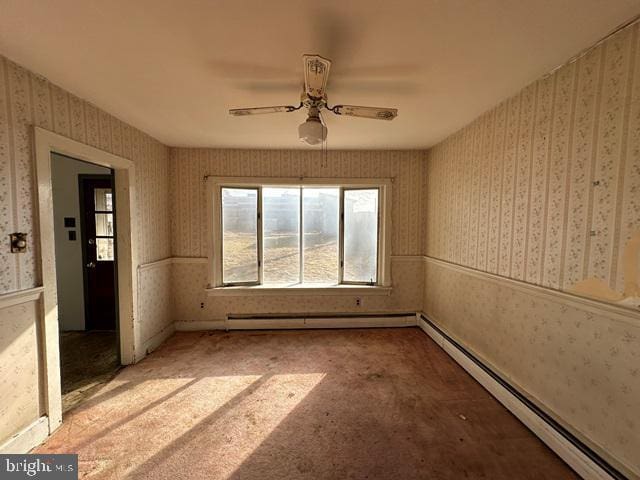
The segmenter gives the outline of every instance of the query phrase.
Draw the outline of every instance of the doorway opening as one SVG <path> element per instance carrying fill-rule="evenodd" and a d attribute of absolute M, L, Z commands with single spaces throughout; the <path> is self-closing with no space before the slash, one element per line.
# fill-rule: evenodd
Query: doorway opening
<path fill-rule="evenodd" d="M 121 364 L 118 325 L 117 271 L 116 230 L 116 200 L 114 190 L 114 173 L 111 169 L 52 152 L 51 161 L 58 310 L 62 404 L 63 413 L 75 407 L 115 375 Z"/>

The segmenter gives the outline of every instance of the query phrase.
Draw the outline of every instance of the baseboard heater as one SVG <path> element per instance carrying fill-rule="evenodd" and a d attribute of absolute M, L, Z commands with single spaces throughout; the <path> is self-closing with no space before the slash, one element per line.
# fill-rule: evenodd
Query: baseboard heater
<path fill-rule="evenodd" d="M 308 329 L 337 328 L 366 328 L 389 327 L 407 327 L 416 325 L 416 312 L 402 312 L 400 313 L 356 313 L 352 314 L 338 313 L 316 314 L 284 314 L 252 315 L 232 314 L 228 315 L 225 324 L 225 328 L 230 329 Z"/>
<path fill-rule="evenodd" d="M 502 387 L 515 397 L 533 413 L 591 461 L 603 470 L 612 478 L 618 480 L 629 480 L 626 476 L 610 464 L 597 453 L 568 430 L 516 388 L 479 359 L 472 353 L 446 333 L 424 315 L 420 313 L 420 318 L 430 327 Z"/>

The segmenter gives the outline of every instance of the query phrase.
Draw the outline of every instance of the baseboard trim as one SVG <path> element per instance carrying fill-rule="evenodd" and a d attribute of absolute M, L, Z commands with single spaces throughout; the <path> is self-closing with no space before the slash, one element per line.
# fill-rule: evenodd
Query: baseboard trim
<path fill-rule="evenodd" d="M 253 318 L 249 319 L 239 318 L 231 318 L 227 320 L 227 327 L 232 330 L 263 329 L 333 329 L 356 328 L 378 328 L 401 327 L 415 326 L 415 315 L 401 316 L 329 317 L 274 318 Z"/>
<path fill-rule="evenodd" d="M 416 326 L 416 316 L 412 314 L 380 314 L 376 315 L 356 315 L 296 316 L 292 315 L 282 316 L 269 316 L 255 317 L 231 316 L 225 320 L 220 320 L 189 322 L 176 322 L 175 327 L 176 331 L 227 330 L 298 329 L 330 329 L 353 328 L 391 328 Z"/>
<path fill-rule="evenodd" d="M 494 397 L 583 478 L 587 480 L 626 480 L 626 476 L 603 459 L 596 453 L 560 425 L 524 395 L 474 355 L 452 338 L 422 313 L 418 320 L 418 326 L 428 335 L 450 356 L 473 377 Z"/>
<path fill-rule="evenodd" d="M 142 350 L 145 356 L 152 352 L 157 348 L 176 331 L 175 324 L 171 322 L 171 324 L 162 329 L 162 330 L 144 342 Z M 136 363 L 139 359 L 136 359 Z"/>
<path fill-rule="evenodd" d="M 15 434 L 0 446 L 0 454 L 22 454 L 27 453 L 42 443 L 46 439 L 49 434 L 49 421 L 47 416 L 43 416 L 38 419 L 22 430 Z"/>
<path fill-rule="evenodd" d="M 207 331 L 210 330 L 225 330 L 225 320 L 212 320 L 208 321 L 175 321 L 175 330 L 178 332 Z"/>

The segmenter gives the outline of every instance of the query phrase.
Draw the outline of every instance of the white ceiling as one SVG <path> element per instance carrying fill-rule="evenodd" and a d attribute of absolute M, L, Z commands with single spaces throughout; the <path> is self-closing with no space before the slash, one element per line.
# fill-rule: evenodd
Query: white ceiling
<path fill-rule="evenodd" d="M 0 0 L 0 53 L 170 145 L 254 148 L 307 148 L 297 141 L 297 125 L 305 120 L 304 111 L 236 118 L 228 115 L 228 108 L 297 104 L 301 90 L 303 53 L 318 53 L 333 60 L 328 92 L 330 104 L 342 103 L 399 108 L 399 117 L 391 122 L 328 115 L 328 148 L 416 149 L 428 147 L 452 133 L 488 109 L 591 44 L 640 11 L 640 0 L 323 0 L 314 2 L 299 0 L 54 0 Z"/>

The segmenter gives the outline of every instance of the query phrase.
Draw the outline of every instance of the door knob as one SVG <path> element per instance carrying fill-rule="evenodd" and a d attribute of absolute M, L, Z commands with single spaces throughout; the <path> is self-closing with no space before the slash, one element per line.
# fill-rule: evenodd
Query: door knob
<path fill-rule="evenodd" d="M 95 268 L 96 266 L 95 262 L 92 261 L 86 264 L 87 269 L 88 268 Z"/>
<path fill-rule="evenodd" d="M 89 245 L 93 245 L 95 244 L 95 240 L 93 238 L 88 240 Z"/>

